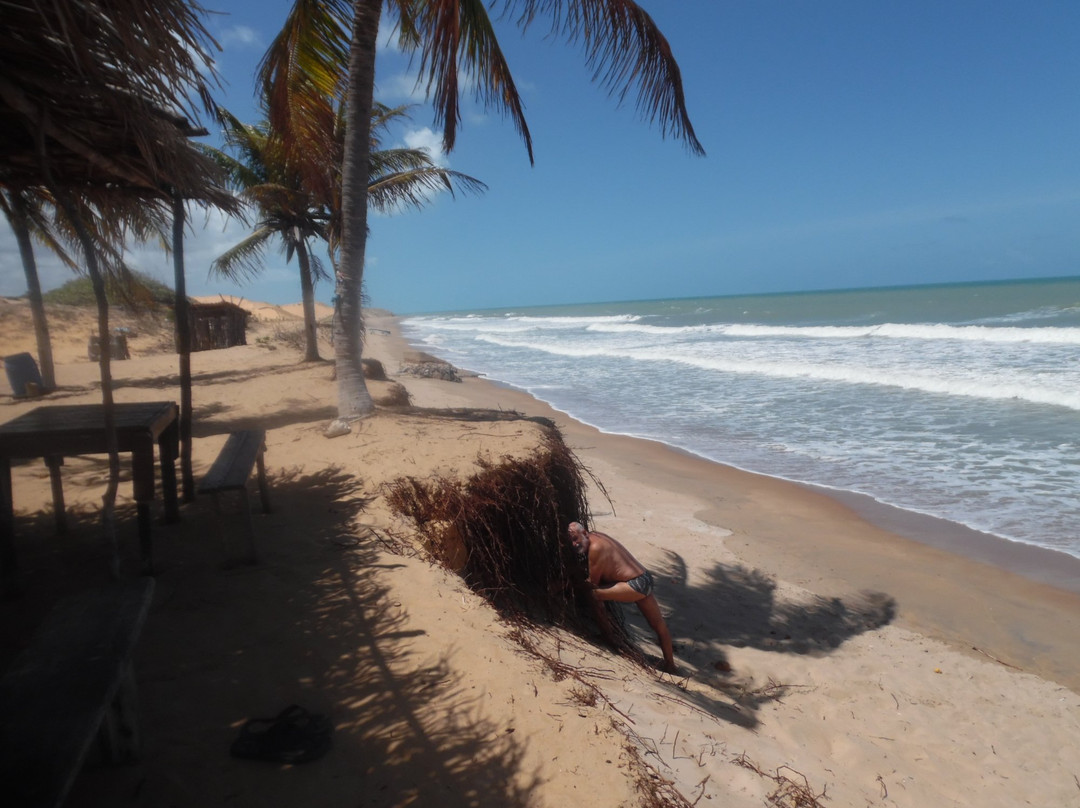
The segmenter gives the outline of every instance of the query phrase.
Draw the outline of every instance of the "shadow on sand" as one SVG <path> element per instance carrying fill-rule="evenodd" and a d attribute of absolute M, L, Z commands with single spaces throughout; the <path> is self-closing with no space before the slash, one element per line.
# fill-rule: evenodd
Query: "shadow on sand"
<path fill-rule="evenodd" d="M 143 761 L 126 768 L 86 767 L 76 784 L 67 806 L 120 805 L 124 806 L 310 804 L 315 793 L 322 804 L 373 805 L 528 805 L 536 775 L 522 771 L 523 742 L 486 718 L 483 696 L 453 672 L 444 657 L 417 659 L 413 645 L 417 632 L 407 630 L 408 614 L 380 583 L 379 544 L 360 522 L 369 496 L 359 479 L 335 467 L 313 474 L 294 472 L 271 477 L 274 514 L 254 516 L 261 564 L 227 569 L 213 510 L 204 497 L 183 508 L 181 524 L 155 526 L 157 581 L 155 600 L 135 657 L 144 737 Z M 96 509 L 81 506 L 69 512 L 70 535 L 55 537 L 51 512 L 18 517 L 18 551 L 27 597 L 0 605 L 0 636 L 5 666 L 30 639 L 33 629 L 56 600 L 79 589 L 108 584 L 110 549 L 103 543 Z M 272 716 L 293 702 L 329 715 L 336 727 L 333 748 L 322 760 L 295 767 L 230 758 L 229 745 L 246 718 Z M 138 555 L 132 508 L 118 511 L 123 575 L 137 575 Z"/>
<path fill-rule="evenodd" d="M 843 598 L 827 598 L 807 593 L 783 597 L 774 578 L 758 570 L 718 563 L 704 573 L 704 582 L 690 586 L 684 559 L 669 550 L 663 563 L 655 565 L 654 572 L 662 582 L 656 593 L 663 603 L 665 594 L 682 605 L 676 609 L 666 609 L 666 620 L 675 643 L 677 661 L 687 675 L 711 686 L 708 690 L 684 689 L 678 697 L 721 719 L 749 728 L 757 725 L 756 711 L 764 704 L 784 698 L 798 683 L 754 682 L 732 669 L 722 646 L 748 647 L 771 652 L 823 656 L 840 647 L 847 639 L 890 623 L 896 616 L 896 603 L 893 597 L 881 592 L 862 592 Z M 637 628 L 643 644 L 650 648 L 653 636 L 634 610 L 626 609 L 626 615 Z"/>

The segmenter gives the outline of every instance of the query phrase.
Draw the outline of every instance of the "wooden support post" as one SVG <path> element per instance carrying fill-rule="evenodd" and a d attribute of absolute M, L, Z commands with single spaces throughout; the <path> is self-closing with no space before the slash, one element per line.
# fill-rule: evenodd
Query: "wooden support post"
<path fill-rule="evenodd" d="M 52 455 L 45 458 L 45 462 L 49 470 L 57 535 L 67 535 L 68 527 L 66 516 L 66 508 L 60 470 L 60 466 L 64 465 L 63 456 Z"/>
<path fill-rule="evenodd" d="M 264 446 L 258 453 L 256 458 L 257 476 L 261 503 L 263 512 L 268 514 L 272 510 L 269 498 L 269 492 L 264 459 Z"/>

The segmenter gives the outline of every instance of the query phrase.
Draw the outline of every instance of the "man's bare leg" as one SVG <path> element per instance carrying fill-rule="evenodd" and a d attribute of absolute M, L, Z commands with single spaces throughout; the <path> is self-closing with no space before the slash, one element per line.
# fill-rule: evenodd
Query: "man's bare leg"
<path fill-rule="evenodd" d="M 635 602 L 639 609 L 656 634 L 658 641 L 663 653 L 665 663 L 664 671 L 674 674 L 678 671 L 674 663 L 672 641 L 669 632 L 657 601 L 652 594 Z"/>
<path fill-rule="evenodd" d="M 593 591 L 597 601 L 608 600 L 626 603 L 636 603 L 639 609 L 657 636 L 658 643 L 662 650 L 665 663 L 664 668 L 666 672 L 673 673 L 677 672 L 673 657 L 673 650 L 671 638 L 657 601 L 652 594 L 644 597 L 625 582 L 620 582 L 608 587 L 598 588 Z"/>

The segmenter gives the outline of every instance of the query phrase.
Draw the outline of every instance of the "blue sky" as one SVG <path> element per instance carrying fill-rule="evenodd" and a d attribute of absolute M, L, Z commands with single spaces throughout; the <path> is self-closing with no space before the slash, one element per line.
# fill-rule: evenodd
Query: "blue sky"
<path fill-rule="evenodd" d="M 1080 3 L 1012 0 L 640 0 L 667 36 L 681 66 L 691 118 L 708 155 L 697 158 L 592 84 L 579 48 L 549 36 L 542 22 L 524 35 L 510 23 L 499 25 L 500 39 L 525 102 L 537 160 L 533 167 L 510 122 L 467 101 L 456 150 L 437 159 L 490 185 L 484 196 L 439 197 L 424 211 L 372 219 L 365 279 L 370 303 L 400 313 L 567 303 L 1016 278 L 1080 275 Z M 207 24 L 223 47 L 216 66 L 227 85 L 219 98 L 242 119 L 253 120 L 253 70 L 291 4 L 282 0 L 202 0 L 215 14 Z M 271 249 L 262 278 L 241 287 L 206 278 L 210 260 L 245 234 L 239 222 L 199 222 L 186 245 L 191 294 L 231 293 L 257 300 L 294 303 L 300 296 L 296 268 Z M 416 102 L 411 128 L 394 134 L 399 143 L 438 145 L 430 109 L 414 94 L 406 57 L 387 47 L 380 56 L 376 98 L 389 104 Z M 0 294 L 21 295 L 26 286 L 13 239 L 0 224 Z M 170 259 L 154 250 L 135 250 L 132 263 L 163 280 L 171 277 Z M 47 287 L 69 277 L 39 253 Z M 333 285 L 321 283 L 317 297 L 329 302 Z"/>

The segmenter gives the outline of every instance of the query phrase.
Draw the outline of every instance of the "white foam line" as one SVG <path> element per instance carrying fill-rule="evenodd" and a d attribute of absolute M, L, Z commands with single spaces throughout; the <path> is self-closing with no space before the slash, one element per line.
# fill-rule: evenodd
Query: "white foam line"
<path fill-rule="evenodd" d="M 847 367 L 828 365 L 815 366 L 804 363 L 744 362 L 673 355 L 662 349 L 618 350 L 577 346 L 559 346 L 528 341 L 506 341 L 490 336 L 478 336 L 477 340 L 507 347 L 538 351 L 552 355 L 580 358 L 594 357 L 615 358 L 652 362 L 675 362 L 705 370 L 746 375 L 757 375 L 775 378 L 808 379 L 850 384 L 878 385 L 946 395 L 954 395 L 992 400 L 1016 400 L 1080 410 L 1080 391 L 1064 392 L 1027 382 L 989 383 L 984 381 L 937 377 L 864 367 Z"/>

